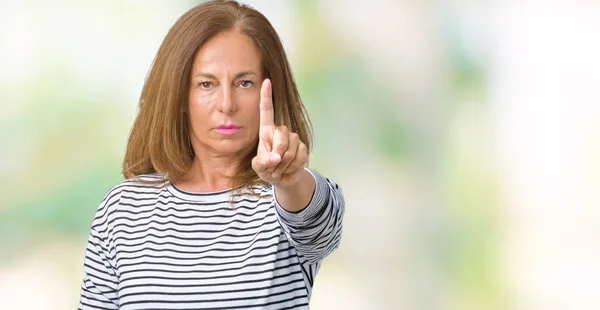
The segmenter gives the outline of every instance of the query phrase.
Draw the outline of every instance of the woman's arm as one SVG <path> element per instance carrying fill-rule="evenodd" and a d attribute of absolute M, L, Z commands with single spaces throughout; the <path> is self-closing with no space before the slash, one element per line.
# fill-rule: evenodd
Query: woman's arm
<path fill-rule="evenodd" d="M 300 139 L 298 134 L 292 132 L 285 126 L 276 126 L 274 120 L 274 111 L 270 79 L 265 79 L 261 87 L 259 141 L 256 155 L 252 161 L 252 167 L 260 178 L 272 185 L 276 212 L 290 243 L 294 246 L 304 263 L 316 264 L 337 247 L 340 242 L 344 209 L 344 200 L 341 190 L 338 185 L 315 172 L 305 168 L 308 161 L 308 148 Z"/>
<path fill-rule="evenodd" d="M 339 246 L 341 237 L 343 216 L 345 209 L 345 204 L 341 188 L 334 182 L 309 169 L 305 169 L 311 179 L 300 184 L 295 188 L 282 189 L 274 187 L 274 202 L 278 218 L 290 242 L 295 248 L 303 261 L 313 264 L 317 263 Z M 314 189 L 310 194 L 306 194 L 311 187 L 314 181 Z"/>
<path fill-rule="evenodd" d="M 304 169 L 301 173 L 300 181 L 298 183 L 291 186 L 274 186 L 274 190 L 277 197 L 277 204 L 289 212 L 295 213 L 299 212 L 309 204 L 316 188 L 316 183 L 315 179 L 307 169 Z"/>
<path fill-rule="evenodd" d="M 108 252 L 102 239 L 96 231 L 92 228 L 88 241 L 84 263 L 84 270 L 85 274 L 81 289 L 80 301 L 78 309 L 118 309 L 118 297 L 117 293 L 118 283 L 118 279 L 114 270 L 109 263 Z"/>
<path fill-rule="evenodd" d="M 120 198 L 120 191 L 118 187 L 115 187 L 106 195 L 97 210 L 90 233 L 87 244 L 84 262 L 84 277 L 81 288 L 80 300 L 78 309 L 86 310 L 90 309 L 119 309 L 118 291 L 118 278 L 108 246 L 106 233 L 101 233 L 107 226 L 107 218 L 109 209 L 119 202 Z"/>

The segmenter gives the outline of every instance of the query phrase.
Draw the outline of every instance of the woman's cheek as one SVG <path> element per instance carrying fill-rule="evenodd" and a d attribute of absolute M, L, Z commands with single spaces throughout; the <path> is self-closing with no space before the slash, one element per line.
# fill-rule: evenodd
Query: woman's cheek
<path fill-rule="evenodd" d="M 207 109 L 212 106 L 215 101 L 215 96 L 214 92 L 198 92 L 193 98 L 193 103 L 196 107 L 200 108 Z"/>

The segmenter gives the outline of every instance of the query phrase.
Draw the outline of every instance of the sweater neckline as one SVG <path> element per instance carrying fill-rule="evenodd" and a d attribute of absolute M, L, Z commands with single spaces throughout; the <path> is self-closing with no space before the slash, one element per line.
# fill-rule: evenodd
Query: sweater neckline
<path fill-rule="evenodd" d="M 230 188 L 222 190 L 210 192 L 194 192 L 181 189 L 171 182 L 167 186 L 167 190 L 174 196 L 181 199 L 191 201 L 227 201 L 230 197 L 235 188 Z"/>

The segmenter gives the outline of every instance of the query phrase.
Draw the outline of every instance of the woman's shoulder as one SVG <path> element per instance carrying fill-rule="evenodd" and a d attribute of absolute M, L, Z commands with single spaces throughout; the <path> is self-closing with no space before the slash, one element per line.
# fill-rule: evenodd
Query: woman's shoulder
<path fill-rule="evenodd" d="M 151 174 L 144 174 L 125 179 L 112 186 L 104 196 L 99 205 L 96 212 L 96 218 L 102 217 L 108 214 L 110 210 L 118 207 L 124 197 L 158 193 L 160 193 L 168 183 L 168 181 L 163 175 L 156 173 Z"/>
<path fill-rule="evenodd" d="M 146 174 L 138 175 L 133 177 L 127 178 L 112 186 L 106 194 L 102 201 L 109 199 L 111 196 L 120 195 L 123 191 L 139 189 L 145 189 L 162 188 L 168 184 L 168 180 L 162 175 L 157 173 L 153 173 L 151 174 Z"/>

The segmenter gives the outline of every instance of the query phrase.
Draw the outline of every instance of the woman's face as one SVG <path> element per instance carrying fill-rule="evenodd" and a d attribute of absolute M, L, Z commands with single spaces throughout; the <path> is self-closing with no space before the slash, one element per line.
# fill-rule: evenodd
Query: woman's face
<path fill-rule="evenodd" d="M 199 50 L 195 57 L 192 69 L 189 96 L 190 138 L 196 152 L 209 152 L 214 155 L 221 156 L 245 156 L 258 141 L 259 125 L 259 112 L 260 90 L 263 78 L 262 73 L 262 58 L 260 52 L 254 44 L 251 39 L 235 31 L 228 31 L 220 34 L 206 42 Z"/>

